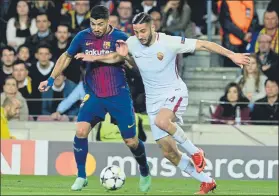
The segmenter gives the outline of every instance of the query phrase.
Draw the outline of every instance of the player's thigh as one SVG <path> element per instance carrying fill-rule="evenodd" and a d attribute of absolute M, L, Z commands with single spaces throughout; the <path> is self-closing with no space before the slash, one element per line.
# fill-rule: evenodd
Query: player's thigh
<path fill-rule="evenodd" d="M 161 113 L 160 117 L 168 116 L 173 122 L 180 122 L 182 125 L 183 121 L 182 117 L 186 110 L 188 103 L 188 93 L 186 92 L 174 92 L 172 95 L 170 92 L 170 94 L 163 105 L 159 114 Z"/>
<path fill-rule="evenodd" d="M 155 121 L 157 114 L 158 113 L 150 113 L 148 114 L 150 126 L 153 137 L 154 140 L 157 141 L 164 137 L 169 136 L 169 133 L 164 130 L 163 130 L 156 125 Z"/>
<path fill-rule="evenodd" d="M 120 131 L 123 138 L 124 139 L 135 138 L 136 134 L 136 126 L 135 115 L 133 107 L 133 103 L 128 89 L 123 88 L 119 94 L 119 95 L 111 97 L 107 99 L 105 99 L 105 102 L 106 108 L 109 113 L 116 121 Z"/>
<path fill-rule="evenodd" d="M 94 126 L 105 118 L 106 111 L 102 104 L 101 100 L 92 93 L 89 93 L 85 95 L 85 96 L 82 103 L 81 103 L 79 112 L 77 122 L 80 123 L 85 126 L 85 124 L 89 124 L 92 129 Z"/>

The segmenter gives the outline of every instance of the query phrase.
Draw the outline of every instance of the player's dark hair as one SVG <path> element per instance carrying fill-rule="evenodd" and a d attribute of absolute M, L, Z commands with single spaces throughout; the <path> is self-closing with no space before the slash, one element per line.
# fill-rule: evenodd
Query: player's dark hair
<path fill-rule="evenodd" d="M 150 23 L 152 20 L 151 16 L 149 14 L 142 12 L 140 13 L 139 13 L 136 15 L 134 17 L 132 21 L 132 24 L 137 24 Z"/>
<path fill-rule="evenodd" d="M 105 20 L 109 19 L 109 12 L 108 8 L 105 8 L 107 7 L 100 5 L 96 5 L 98 6 L 94 6 L 91 10 L 91 12 L 90 17 L 96 20 L 101 19 L 105 19 Z"/>

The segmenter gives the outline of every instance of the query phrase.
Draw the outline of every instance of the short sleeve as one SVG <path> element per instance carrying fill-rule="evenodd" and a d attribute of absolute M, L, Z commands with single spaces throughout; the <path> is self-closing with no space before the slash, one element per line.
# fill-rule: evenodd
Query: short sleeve
<path fill-rule="evenodd" d="M 126 43 L 128 47 L 129 53 L 132 54 L 134 53 L 132 53 L 133 47 L 132 41 L 133 43 L 132 38 L 133 37 L 129 37 L 126 41 Z"/>
<path fill-rule="evenodd" d="M 176 36 L 172 36 L 166 35 L 166 42 L 173 51 L 175 51 L 175 53 L 192 53 L 194 52 L 196 48 L 196 44 L 197 40 L 195 39 L 188 39 L 184 37 Z"/>
<path fill-rule="evenodd" d="M 73 39 L 71 42 L 71 43 L 68 49 L 67 48 L 67 53 L 71 56 L 77 55 L 75 54 L 81 49 L 82 37 L 82 32 L 79 32 Z"/>

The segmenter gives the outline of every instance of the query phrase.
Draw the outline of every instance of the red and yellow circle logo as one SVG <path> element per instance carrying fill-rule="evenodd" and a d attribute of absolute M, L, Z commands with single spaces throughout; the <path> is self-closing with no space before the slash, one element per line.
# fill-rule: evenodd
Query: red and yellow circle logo
<path fill-rule="evenodd" d="M 57 173 L 61 175 L 66 176 L 76 175 L 77 173 L 77 166 L 75 161 L 74 154 L 73 152 L 63 152 L 57 157 L 55 166 L 56 168 Z M 89 152 L 87 155 L 86 166 L 86 172 L 87 176 L 90 176 L 95 172 L 96 168 L 96 160 L 93 155 L 92 156 Z"/>

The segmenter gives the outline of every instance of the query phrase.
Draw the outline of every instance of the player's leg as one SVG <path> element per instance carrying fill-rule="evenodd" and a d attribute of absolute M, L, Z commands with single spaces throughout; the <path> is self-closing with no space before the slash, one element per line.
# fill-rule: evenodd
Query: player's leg
<path fill-rule="evenodd" d="M 186 109 L 188 102 L 187 98 L 177 97 L 179 96 L 173 96 L 173 97 L 167 100 L 163 106 L 159 111 L 155 119 L 155 125 L 161 129 L 165 131 L 173 137 L 182 147 L 184 149 L 191 155 L 195 165 L 197 172 L 201 172 L 203 170 L 206 165 L 203 150 L 200 149 L 195 146 L 186 135 L 182 128 L 175 122 L 178 118 L 182 123 L 181 112 L 183 115 L 183 113 Z"/>
<path fill-rule="evenodd" d="M 139 165 L 140 173 L 141 177 L 140 182 L 140 190 L 144 192 L 150 188 L 151 183 L 151 179 L 149 173 L 149 167 L 148 167 L 144 143 L 137 137 L 136 130 L 136 123 L 135 116 L 133 108 L 133 104 L 127 89 L 122 89 L 122 92 L 118 95 L 105 100 L 105 104 L 107 109 L 111 116 L 115 118 L 123 139 L 125 143 L 129 148 L 136 160 Z"/>
<path fill-rule="evenodd" d="M 215 189 L 216 188 L 216 184 L 214 180 L 215 179 L 213 179 L 203 172 L 198 173 L 195 168 L 193 164 L 191 159 L 184 153 L 180 152 L 177 147 L 176 142 L 171 136 L 166 136 L 162 138 L 161 138 L 156 141 L 159 146 L 160 147 L 165 158 L 166 158 L 172 163 L 183 171 L 187 173 L 197 180 L 201 182 L 202 183 L 201 188 L 199 193 L 201 194 L 205 194 Z"/>
<path fill-rule="evenodd" d="M 87 185 L 86 170 L 85 165 L 86 167 L 86 160 L 88 152 L 88 135 L 93 127 L 99 122 L 104 119 L 105 113 L 104 109 L 102 108 L 98 102 L 98 98 L 95 97 L 94 94 L 87 94 L 85 97 L 83 102 L 82 102 L 80 110 L 78 115 L 77 124 L 76 134 L 74 138 L 74 147 L 73 145 L 75 159 L 76 161 L 78 171 L 78 175 L 76 180 L 70 189 L 75 190 L 80 190 L 85 186 Z"/>

